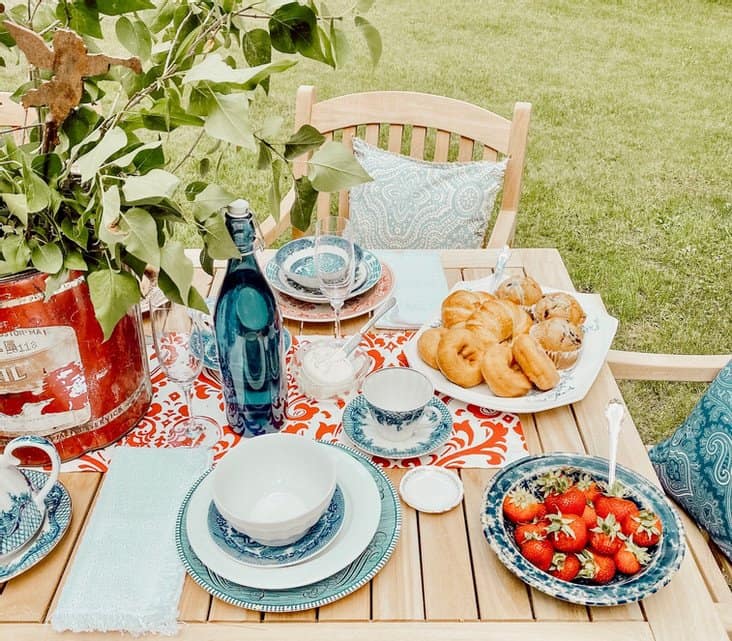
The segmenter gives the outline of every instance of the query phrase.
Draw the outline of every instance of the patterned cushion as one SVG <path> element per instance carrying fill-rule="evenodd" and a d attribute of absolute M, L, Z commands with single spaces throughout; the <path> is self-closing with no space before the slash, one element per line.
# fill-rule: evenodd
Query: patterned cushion
<path fill-rule="evenodd" d="M 681 505 L 700 526 L 705 529 L 728 558 L 732 561 L 732 359 L 712 383 L 686 420 L 669 439 L 660 443 L 650 450 L 650 457 L 666 493 Z"/>
<path fill-rule="evenodd" d="M 477 248 L 481 246 L 488 218 L 492 211 L 496 196 L 501 187 L 507 161 L 495 162 L 488 161 L 435 163 L 418 160 L 388 152 L 372 146 L 354 137 L 353 144 L 355 157 L 374 180 L 354 187 L 350 192 L 350 219 L 356 222 L 360 243 L 368 248 L 401 249 Z"/>

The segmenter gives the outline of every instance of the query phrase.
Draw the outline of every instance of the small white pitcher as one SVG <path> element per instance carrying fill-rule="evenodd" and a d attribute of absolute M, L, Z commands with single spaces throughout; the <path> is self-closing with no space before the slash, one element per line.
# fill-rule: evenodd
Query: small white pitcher
<path fill-rule="evenodd" d="M 35 537 L 44 520 L 46 509 L 44 500 L 58 479 L 61 461 L 55 446 L 48 439 L 33 435 L 24 435 L 16 438 L 9 442 L 0 458 L 0 564 L 4 562 L 18 552 Z M 19 460 L 11 454 L 14 450 L 31 447 L 43 450 L 51 459 L 51 472 L 45 484 L 38 491 L 33 487 L 18 467 Z"/>

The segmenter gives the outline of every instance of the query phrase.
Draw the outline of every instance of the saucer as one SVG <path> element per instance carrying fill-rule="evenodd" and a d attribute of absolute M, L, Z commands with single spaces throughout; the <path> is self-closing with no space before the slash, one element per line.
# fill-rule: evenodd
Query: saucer
<path fill-rule="evenodd" d="M 232 527 L 217 510 L 213 500 L 210 504 L 208 514 L 208 528 L 214 540 L 225 552 L 238 561 L 247 565 L 284 567 L 302 562 L 324 550 L 333 541 L 343 525 L 345 506 L 343 493 L 337 485 L 331 502 L 322 517 L 308 530 L 304 536 L 292 544 L 281 546 L 267 546 L 253 540 L 248 536 Z"/>
<path fill-rule="evenodd" d="M 257 567 L 238 563 L 214 542 L 209 532 L 207 522 L 209 506 L 212 500 L 212 478 L 208 471 L 197 480 L 181 507 L 182 525 L 193 552 L 209 570 L 237 584 L 260 589 L 284 589 L 302 586 L 319 581 L 341 570 L 359 556 L 370 542 L 378 527 L 382 501 L 377 484 L 367 468 L 344 448 L 328 448 L 336 465 L 336 480 L 343 493 L 345 505 L 343 526 L 335 539 L 322 553 L 300 563 L 283 567 Z"/>
<path fill-rule="evenodd" d="M 349 564 L 320 580 L 287 589 L 256 589 L 224 578 L 208 567 L 193 551 L 186 530 L 185 523 L 188 517 L 188 502 L 200 480 L 191 489 L 181 508 L 176 525 L 176 543 L 179 555 L 189 575 L 202 588 L 220 600 L 239 607 L 268 612 L 290 612 L 306 610 L 322 606 L 342 598 L 366 585 L 387 563 L 396 545 L 400 531 L 401 517 L 399 501 L 393 486 L 378 467 L 355 450 L 339 445 L 328 445 L 338 454 L 344 454 L 354 462 L 357 467 L 343 466 L 346 474 L 360 468 L 366 471 L 370 482 L 375 484 L 379 501 L 379 520 L 375 532 L 360 554 Z M 270 573 L 284 573 L 292 568 L 269 568 Z M 328 549 L 315 559 L 332 554 Z M 343 530 L 337 538 L 342 538 L 346 534 Z M 308 560 L 301 565 L 313 562 Z"/>
<path fill-rule="evenodd" d="M 395 442 L 384 437 L 381 428 L 368 410 L 365 398 L 360 394 L 349 402 L 343 413 L 343 430 L 352 442 L 360 449 L 369 454 L 385 458 L 400 459 L 418 457 L 429 453 L 445 444 L 451 438 L 453 426 L 453 418 L 447 406 L 435 396 L 429 401 L 429 405 L 438 408 L 444 419 L 435 427 L 425 426 L 417 429 L 412 437 L 404 441 Z"/>
<path fill-rule="evenodd" d="M 21 574 L 43 559 L 53 550 L 63 537 L 71 520 L 71 499 L 66 488 L 58 481 L 52 488 L 45 499 L 46 509 L 46 516 L 40 529 L 31 543 L 9 561 L 0 565 L 0 584 Z M 45 473 L 35 470 L 23 470 L 23 472 L 35 488 L 42 487 L 48 477 Z"/>
<path fill-rule="evenodd" d="M 11 534 L 0 536 L 0 562 L 7 562 L 27 547 L 36 536 L 44 521 L 45 515 L 38 507 L 32 498 L 28 499 L 28 493 L 22 495 L 28 500 L 24 506 L 19 505 L 19 500 L 17 496 L 11 495 L 9 497 L 18 520 L 12 527 Z"/>

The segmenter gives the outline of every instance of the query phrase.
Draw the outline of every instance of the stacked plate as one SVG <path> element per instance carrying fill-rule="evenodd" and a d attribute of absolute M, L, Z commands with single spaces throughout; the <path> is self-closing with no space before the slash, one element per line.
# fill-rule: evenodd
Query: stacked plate
<path fill-rule="evenodd" d="M 314 237 L 304 237 L 289 242 L 281 247 L 265 267 L 265 275 L 272 286 L 279 293 L 282 312 L 287 318 L 315 322 L 328 322 L 333 320 L 333 315 L 326 297 L 319 288 L 315 271 L 314 248 Z M 356 262 L 354 283 L 341 315 L 342 319 L 361 314 L 374 308 L 387 298 L 393 286 L 393 276 L 388 268 L 371 252 L 356 245 Z"/>
<path fill-rule="evenodd" d="M 400 509 L 395 490 L 381 470 L 356 451 L 338 445 L 320 444 L 328 448 L 336 466 L 337 488 L 330 505 L 319 521 L 299 540 L 287 546 L 264 546 L 232 528 L 217 511 L 212 499 L 212 477 L 210 469 L 197 480 L 183 501 L 176 524 L 176 541 L 179 555 L 193 580 L 214 596 L 226 602 L 245 608 L 270 612 L 298 611 L 321 606 L 346 596 L 368 582 L 387 562 L 397 542 L 400 528 Z"/>

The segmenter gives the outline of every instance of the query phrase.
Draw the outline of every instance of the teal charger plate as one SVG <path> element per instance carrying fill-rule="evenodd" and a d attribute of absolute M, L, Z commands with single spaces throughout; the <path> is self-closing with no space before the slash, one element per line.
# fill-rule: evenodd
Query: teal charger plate
<path fill-rule="evenodd" d="M 627 496 L 643 508 L 653 510 L 661 519 L 664 533 L 659 543 L 648 550 L 652 553 L 652 561 L 637 574 L 630 576 L 617 575 L 609 584 L 595 585 L 589 582 L 569 582 L 558 579 L 534 566 L 521 555 L 513 536 L 513 526 L 503 515 L 502 506 L 505 495 L 519 486 L 541 497 L 536 481 L 543 473 L 561 469 L 574 479 L 587 472 L 595 479 L 606 483 L 608 479 L 608 462 L 605 458 L 568 453 L 550 453 L 521 458 L 500 470 L 489 483 L 485 491 L 482 515 L 482 524 L 485 537 L 503 564 L 512 572 L 530 586 L 559 599 L 578 604 L 592 606 L 612 606 L 636 602 L 657 591 L 667 584 L 680 566 L 685 553 L 684 531 L 679 515 L 659 489 L 643 476 L 625 466 L 617 465 L 617 480 L 626 488 Z"/>
<path fill-rule="evenodd" d="M 185 527 L 188 503 L 195 490 L 211 470 L 203 474 L 194 484 L 185 497 L 178 514 L 175 533 L 177 550 L 187 572 L 198 585 L 220 600 L 239 607 L 266 612 L 294 612 L 322 606 L 342 598 L 355 591 L 370 581 L 383 567 L 390 557 L 397 543 L 401 526 L 401 511 L 396 491 L 382 471 L 374 464 L 357 451 L 337 444 L 327 445 L 341 448 L 365 467 L 376 483 L 381 499 L 381 516 L 376 532 L 364 551 L 351 563 L 341 570 L 323 580 L 300 587 L 277 590 L 250 588 L 225 579 L 207 568 L 195 554 L 190 545 Z"/>

